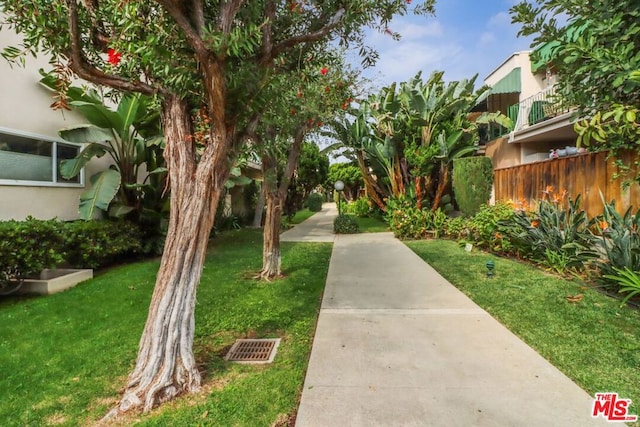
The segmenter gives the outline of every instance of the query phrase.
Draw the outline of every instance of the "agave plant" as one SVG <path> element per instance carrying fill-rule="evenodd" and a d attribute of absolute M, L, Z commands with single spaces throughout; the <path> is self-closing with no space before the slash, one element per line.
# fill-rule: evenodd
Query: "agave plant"
<path fill-rule="evenodd" d="M 559 272 L 563 272 L 568 268 L 583 269 L 588 261 L 597 257 L 597 252 L 592 248 L 595 238 L 589 230 L 591 223 L 588 219 L 584 210 L 580 209 L 581 197 L 577 196 L 575 200 L 570 199 L 566 209 L 558 203 L 546 200 L 541 200 L 536 213 L 530 214 L 521 211 L 515 214 L 512 221 L 516 227 L 512 231 L 511 239 L 522 255 L 551 268 Z"/>
<path fill-rule="evenodd" d="M 621 302 L 621 306 L 625 304 L 633 297 L 640 294 L 640 275 L 625 265 L 624 269 L 613 267 L 615 274 L 608 274 L 603 276 L 604 278 L 609 279 L 617 283 L 620 287 L 618 291 L 620 293 L 626 293 L 626 295 Z"/>

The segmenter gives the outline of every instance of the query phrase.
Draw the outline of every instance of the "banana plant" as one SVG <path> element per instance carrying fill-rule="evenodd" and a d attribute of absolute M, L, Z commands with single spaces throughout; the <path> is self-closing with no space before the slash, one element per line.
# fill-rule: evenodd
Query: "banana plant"
<path fill-rule="evenodd" d="M 151 175 L 165 174 L 166 170 L 162 162 L 158 162 L 158 150 L 162 149 L 163 140 L 158 131 L 148 133 L 150 125 L 157 117 L 156 111 L 152 108 L 151 100 L 140 95 L 127 94 L 122 97 L 115 110 L 109 108 L 102 103 L 83 100 L 74 100 L 68 104 L 83 115 L 90 123 L 68 127 L 60 130 L 59 135 L 66 141 L 87 144 L 76 158 L 62 161 L 60 167 L 60 174 L 67 179 L 77 176 L 85 165 L 95 157 L 110 156 L 113 163 L 111 167 L 92 176 L 90 180 L 91 187 L 81 195 L 79 209 L 81 219 L 89 219 L 94 217 L 97 210 L 108 211 L 111 216 L 119 217 L 141 208 L 141 194 Z M 142 184 L 137 183 L 143 166 L 147 167 L 153 164 L 154 168 L 150 171 Z M 150 155 L 156 160 L 151 162 Z"/>

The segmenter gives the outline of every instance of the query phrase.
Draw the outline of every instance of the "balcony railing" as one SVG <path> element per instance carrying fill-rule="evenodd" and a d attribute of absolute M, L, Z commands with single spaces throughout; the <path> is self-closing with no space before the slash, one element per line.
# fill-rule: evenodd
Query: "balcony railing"
<path fill-rule="evenodd" d="M 508 116 L 515 120 L 515 125 L 513 130 L 517 132 L 526 128 L 570 111 L 569 108 L 562 106 L 560 100 L 556 97 L 555 86 L 551 86 L 538 93 L 520 102 L 509 107 L 508 112 Z"/>

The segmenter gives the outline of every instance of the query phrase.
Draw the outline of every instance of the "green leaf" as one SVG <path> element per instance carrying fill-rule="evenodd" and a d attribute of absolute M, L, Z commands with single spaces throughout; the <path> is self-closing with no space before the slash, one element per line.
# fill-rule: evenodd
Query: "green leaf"
<path fill-rule="evenodd" d="M 626 118 L 627 122 L 632 123 L 634 123 L 636 120 L 636 112 L 633 110 L 629 110 L 627 111 L 626 112 Z"/>
<path fill-rule="evenodd" d="M 60 172 L 63 178 L 70 179 L 78 175 L 83 167 L 94 157 L 100 157 L 110 150 L 109 147 L 96 143 L 92 143 L 87 146 L 81 151 L 77 157 L 73 159 L 63 160 L 60 163 Z"/>
<path fill-rule="evenodd" d="M 165 142 L 164 137 L 162 136 L 157 136 L 146 140 L 146 143 L 147 147 L 158 146 L 161 148 L 164 148 Z"/>
<path fill-rule="evenodd" d="M 120 117 L 122 121 L 122 127 L 121 136 L 127 133 L 129 128 L 134 122 L 136 118 L 139 106 L 139 99 L 140 95 L 134 95 L 126 94 L 122 99 L 119 104 L 117 108 L 117 112 Z"/>
<path fill-rule="evenodd" d="M 145 162 L 146 154 L 146 148 L 147 148 L 144 140 L 140 139 L 139 139 L 135 141 L 135 164 L 140 165 L 144 163 Z"/>
<path fill-rule="evenodd" d="M 159 174 L 168 172 L 168 169 L 165 167 L 159 167 L 155 169 L 154 170 L 149 172 L 150 175 Z"/>
<path fill-rule="evenodd" d="M 122 136 L 121 132 L 124 126 L 123 118 L 117 113 L 100 104 L 91 103 L 83 101 L 72 101 L 70 104 L 80 111 L 90 123 L 98 127 L 115 130 Z"/>
<path fill-rule="evenodd" d="M 101 143 L 107 141 L 113 141 L 114 137 L 110 130 L 91 125 L 83 124 L 60 129 L 58 132 L 59 136 L 67 141 L 78 143 Z"/>
<path fill-rule="evenodd" d="M 120 218 L 126 215 L 134 210 L 134 207 L 114 203 L 113 205 L 109 207 L 108 213 L 110 217 L 116 218 Z"/>
<path fill-rule="evenodd" d="M 105 211 L 108 209 L 109 203 L 113 200 L 119 189 L 121 181 L 121 177 L 119 172 L 112 169 L 108 169 L 91 177 L 91 188 L 83 193 L 80 197 L 79 209 L 80 217 L 84 220 L 89 220 L 93 218 L 96 208 Z"/>

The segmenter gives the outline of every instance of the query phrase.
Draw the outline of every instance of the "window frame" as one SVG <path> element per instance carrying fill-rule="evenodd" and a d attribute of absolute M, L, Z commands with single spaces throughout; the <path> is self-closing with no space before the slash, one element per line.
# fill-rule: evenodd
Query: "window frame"
<path fill-rule="evenodd" d="M 82 168 L 79 175 L 79 182 L 75 183 L 67 182 L 57 182 L 58 172 L 57 147 L 59 143 L 69 146 L 78 147 L 80 153 L 83 149 L 85 144 L 75 143 L 61 139 L 35 133 L 8 128 L 0 126 L 0 134 L 6 134 L 51 143 L 52 172 L 51 181 L 16 180 L 8 179 L 0 179 L 0 186 L 20 186 L 43 187 L 78 188 L 85 188 L 85 167 Z"/>

